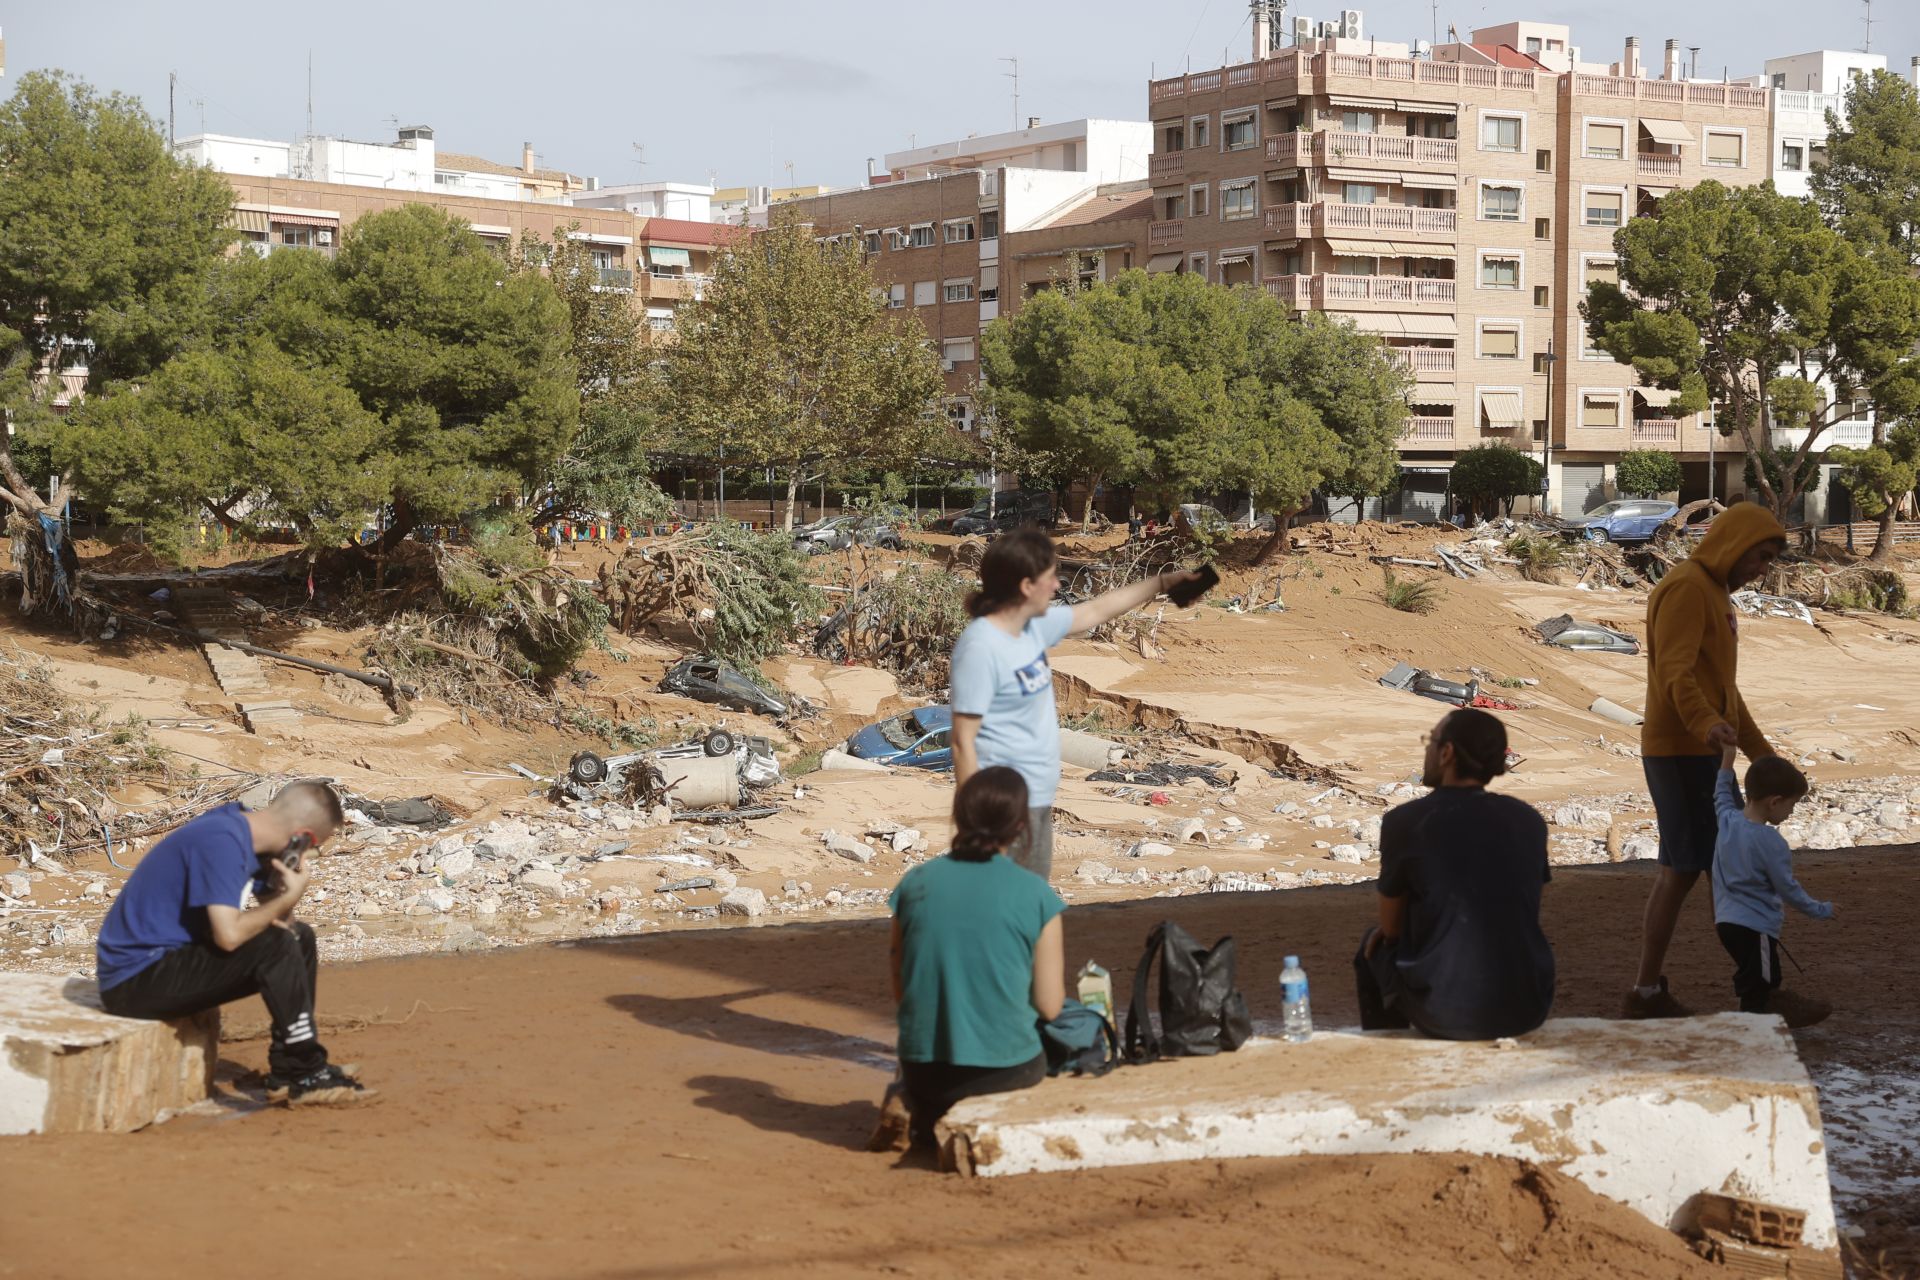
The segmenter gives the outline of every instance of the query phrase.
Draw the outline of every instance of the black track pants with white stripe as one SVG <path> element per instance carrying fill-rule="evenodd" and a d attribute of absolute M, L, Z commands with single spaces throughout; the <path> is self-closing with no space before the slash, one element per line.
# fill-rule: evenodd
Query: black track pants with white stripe
<path fill-rule="evenodd" d="M 327 1065 L 327 1053 L 317 1038 L 314 1015 L 317 974 L 317 946 L 312 928 L 297 920 L 288 927 L 271 926 L 230 953 L 208 943 L 196 943 L 170 951 L 139 973 L 100 994 L 107 1012 L 124 1017 L 155 1019 L 182 1017 L 255 994 L 261 995 L 271 1018 L 270 1070 L 277 1076 L 295 1078 L 307 1075 Z"/>
<path fill-rule="evenodd" d="M 1771 993 L 1781 985 L 1777 939 L 1744 926 L 1723 922 L 1716 925 L 1716 931 L 1726 951 L 1735 962 L 1734 987 L 1742 1012 L 1765 1013 Z"/>

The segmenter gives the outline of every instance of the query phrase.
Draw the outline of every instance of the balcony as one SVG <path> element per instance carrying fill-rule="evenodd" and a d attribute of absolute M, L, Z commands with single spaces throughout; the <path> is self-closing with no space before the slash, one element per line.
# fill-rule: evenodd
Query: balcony
<path fill-rule="evenodd" d="M 1452 442 L 1455 432 L 1455 423 L 1453 417 L 1409 416 L 1401 437 L 1402 442 Z"/>
<path fill-rule="evenodd" d="M 1453 310 L 1456 303 L 1456 281 L 1451 279 L 1431 279 L 1388 276 L 1317 274 L 1267 277 L 1265 284 L 1267 290 L 1297 309 L 1374 310 Z"/>
<path fill-rule="evenodd" d="M 1153 103 L 1175 101 L 1191 96 L 1263 84 L 1274 87 L 1268 92 L 1326 93 L 1329 80 L 1362 81 L 1406 86 L 1414 84 L 1530 92 L 1553 81 L 1530 70 L 1406 58 L 1338 53 L 1309 53 L 1289 47 L 1264 60 L 1150 82 L 1148 99 Z"/>
<path fill-rule="evenodd" d="M 1152 185 L 1166 185 L 1181 182 L 1185 177 L 1185 152 L 1176 151 L 1152 156 L 1149 163 L 1150 180 Z"/>
<path fill-rule="evenodd" d="M 1678 179 L 1681 172 L 1681 159 L 1678 155 L 1648 152 L 1636 153 L 1636 164 L 1638 176 L 1646 178 L 1671 179 Z"/>
<path fill-rule="evenodd" d="M 1680 438 L 1680 423 L 1678 419 L 1637 419 L 1633 422 L 1631 434 L 1634 445 L 1659 445 L 1664 444 L 1677 445 Z"/>
<path fill-rule="evenodd" d="M 610 291 L 633 292 L 634 272 L 630 269 L 603 266 L 597 269 L 597 287 Z"/>
<path fill-rule="evenodd" d="M 646 278 L 646 295 L 651 299 L 677 300 L 688 299 L 698 299 L 703 296 L 705 287 L 711 280 L 710 276 L 693 274 L 679 275 L 650 274 Z"/>
<path fill-rule="evenodd" d="M 1338 131 L 1296 132 L 1268 139 L 1268 157 L 1271 162 L 1290 165 L 1366 163 L 1419 168 L 1455 168 L 1458 164 L 1459 143 L 1457 139 L 1440 139 Z"/>
<path fill-rule="evenodd" d="M 1749 86 L 1575 74 L 1572 94 L 1576 96 L 1625 99 L 1674 104 L 1702 105 L 1767 110 L 1770 90 Z"/>
<path fill-rule="evenodd" d="M 1313 204 L 1282 205 L 1268 210 L 1266 224 L 1269 231 L 1297 238 L 1314 237 L 1378 237 L 1399 239 L 1421 237 L 1453 243 L 1457 232 L 1457 213 L 1451 209 L 1435 209 L 1383 204 L 1368 205 L 1324 202 Z"/>
<path fill-rule="evenodd" d="M 1442 381 L 1451 380 L 1456 370 L 1456 349 L 1448 347 L 1386 347 L 1388 357 L 1405 367 L 1418 379 Z"/>
<path fill-rule="evenodd" d="M 1151 248 L 1178 246 L 1184 244 L 1184 222 L 1179 220 L 1152 223 L 1149 228 L 1149 243 Z"/>

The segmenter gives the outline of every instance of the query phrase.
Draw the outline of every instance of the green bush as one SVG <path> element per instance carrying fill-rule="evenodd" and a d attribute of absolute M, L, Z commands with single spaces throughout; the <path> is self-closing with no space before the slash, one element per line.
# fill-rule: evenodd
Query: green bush
<path fill-rule="evenodd" d="M 1543 468 L 1539 460 L 1506 444 L 1492 443 L 1466 450 L 1458 456 L 1451 471 L 1450 486 L 1452 492 L 1470 503 L 1478 510 L 1491 510 L 1496 503 L 1509 515 L 1518 496 L 1539 493 Z"/>
<path fill-rule="evenodd" d="M 1389 567 L 1384 573 L 1384 581 L 1380 597 L 1388 607 L 1399 611 L 1420 614 L 1430 614 L 1439 605 L 1440 585 L 1436 580 L 1416 581 L 1400 580 Z"/>
<path fill-rule="evenodd" d="M 1616 472 L 1616 488 L 1621 494 L 1639 498 L 1650 498 L 1680 490 L 1683 480 L 1682 467 L 1677 455 L 1659 450 L 1635 450 L 1622 453 Z"/>
<path fill-rule="evenodd" d="M 1558 572 L 1566 563 L 1568 553 L 1560 539 L 1522 531 L 1516 534 L 1504 544 L 1508 555 L 1520 561 L 1521 576 L 1532 581 L 1549 583 L 1558 581 Z"/>

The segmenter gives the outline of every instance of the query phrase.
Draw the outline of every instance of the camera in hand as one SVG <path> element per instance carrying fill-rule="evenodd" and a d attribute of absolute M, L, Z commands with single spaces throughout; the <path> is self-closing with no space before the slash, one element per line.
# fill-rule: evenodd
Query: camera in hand
<path fill-rule="evenodd" d="M 1217 585 L 1220 581 L 1218 573 L 1212 563 L 1200 566 L 1197 578 L 1177 584 L 1167 592 L 1168 597 L 1177 607 L 1186 608 Z"/>

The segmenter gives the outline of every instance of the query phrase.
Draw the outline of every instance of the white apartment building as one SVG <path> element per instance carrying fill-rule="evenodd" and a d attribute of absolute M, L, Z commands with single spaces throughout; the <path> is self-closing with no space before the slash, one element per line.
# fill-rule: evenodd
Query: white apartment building
<path fill-rule="evenodd" d="M 1776 189 L 1789 196 L 1806 197 L 1811 194 L 1808 175 L 1816 161 L 1824 158 L 1827 129 L 1826 114 L 1829 110 L 1844 116 L 1844 91 L 1852 78 L 1888 69 L 1885 56 L 1851 51 L 1821 50 L 1767 60 L 1755 83 L 1772 89 L 1774 105 L 1772 174 Z"/>
<path fill-rule="evenodd" d="M 560 198 L 597 185 L 598 181 L 536 166 L 532 144 L 524 144 L 520 168 L 465 154 L 438 151 L 432 127 L 417 124 L 400 128 L 393 143 L 370 143 L 313 134 L 290 142 L 204 133 L 180 139 L 173 146 L 177 157 L 228 175 L 261 178 L 289 178 L 330 184 L 508 200 Z"/>
<path fill-rule="evenodd" d="M 604 187 L 571 194 L 565 198 L 565 203 L 584 208 L 619 209 L 639 216 L 667 218 L 696 222 L 714 222 L 714 187 L 706 185 L 670 182 L 651 182 Z"/>

